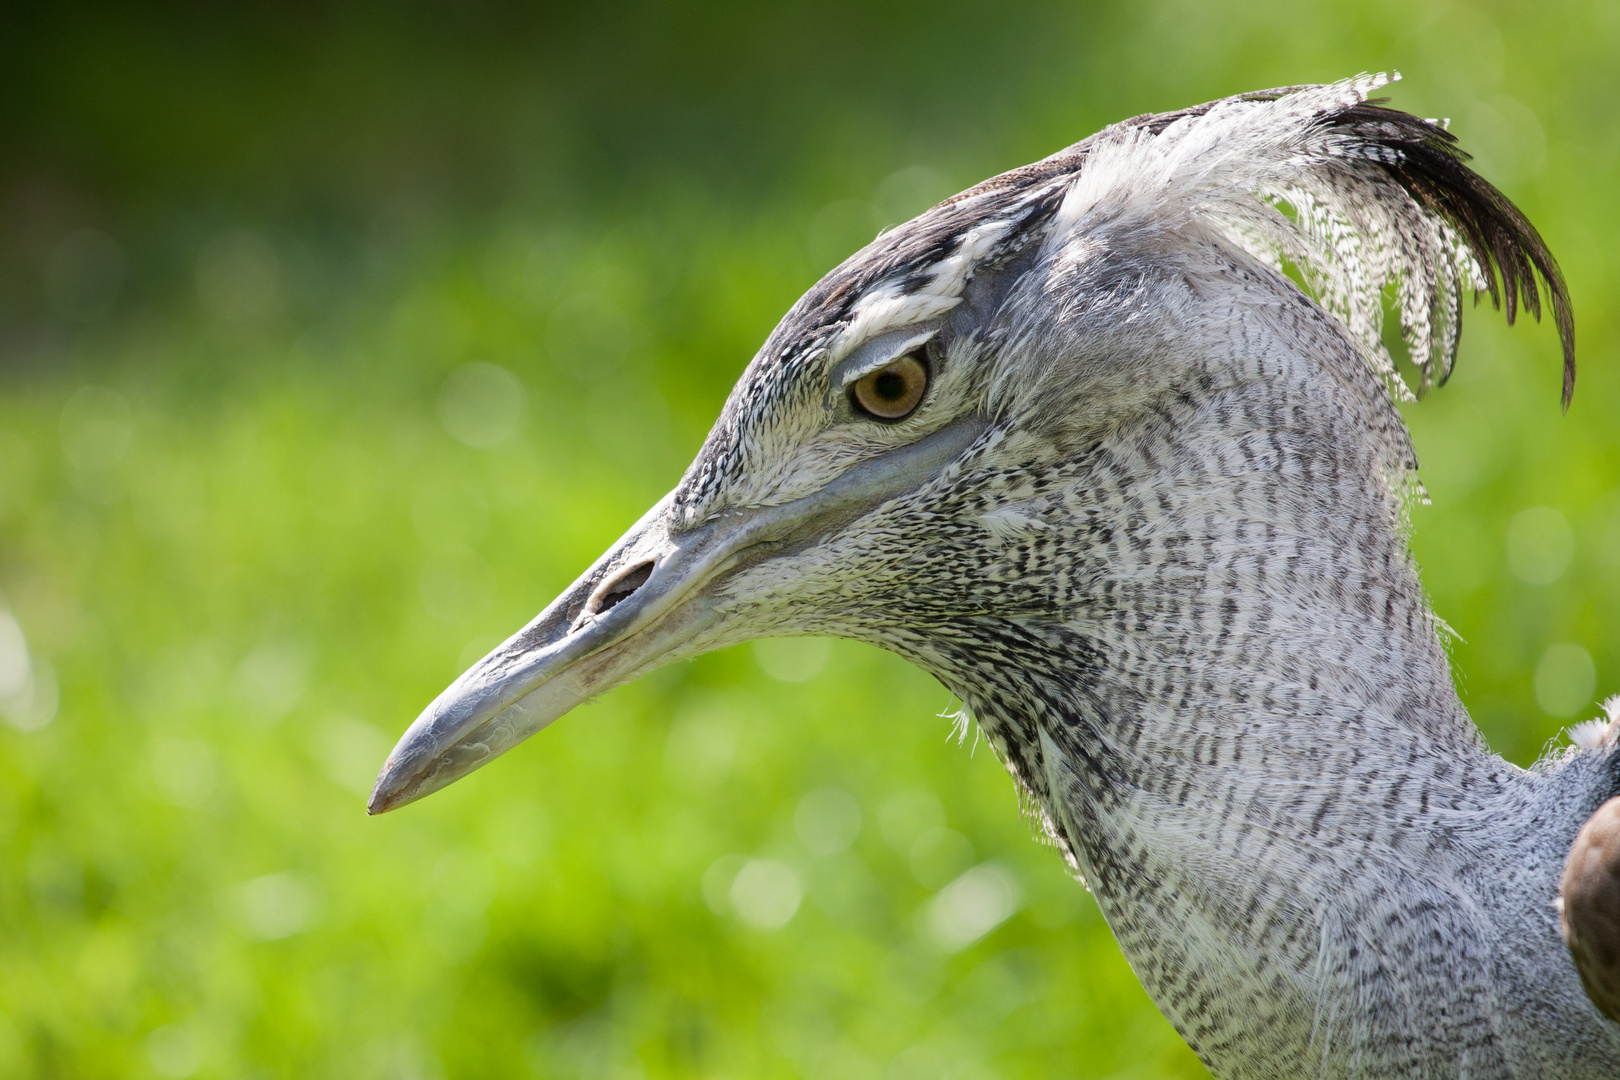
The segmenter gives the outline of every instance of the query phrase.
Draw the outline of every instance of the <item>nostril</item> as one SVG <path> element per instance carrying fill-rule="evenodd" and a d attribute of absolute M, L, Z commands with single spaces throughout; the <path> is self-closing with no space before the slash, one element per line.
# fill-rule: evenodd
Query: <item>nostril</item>
<path fill-rule="evenodd" d="M 634 567 L 620 576 L 601 594 L 596 607 L 596 614 L 601 615 L 632 595 L 649 579 L 655 565 L 651 560 Z"/>

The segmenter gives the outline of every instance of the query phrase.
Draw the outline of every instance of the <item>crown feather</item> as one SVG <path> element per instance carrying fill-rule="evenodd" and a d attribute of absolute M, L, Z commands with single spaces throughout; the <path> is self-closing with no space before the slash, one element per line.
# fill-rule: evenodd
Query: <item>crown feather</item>
<path fill-rule="evenodd" d="M 1444 382 L 1455 364 L 1464 293 L 1486 294 L 1512 325 L 1521 305 L 1539 320 L 1545 288 L 1564 351 L 1562 405 L 1569 407 L 1575 376 L 1573 317 L 1563 275 L 1536 229 L 1502 193 L 1467 166 L 1469 157 L 1441 122 L 1421 119 L 1368 98 L 1391 78 L 1375 74 L 1328 85 L 1291 87 L 1245 94 L 1174 113 L 1139 117 L 1104 130 L 1080 146 L 1082 165 L 1055 223 L 1058 238 L 1072 230 L 1135 228 L 1179 229 L 1196 220 L 1212 224 L 1255 256 L 1278 268 L 1292 263 L 1323 306 L 1344 324 L 1365 360 L 1388 379 L 1396 393 L 1406 393 L 1382 340 L 1384 290 L 1393 289 L 1402 331 L 1420 375 L 1419 391 Z"/>

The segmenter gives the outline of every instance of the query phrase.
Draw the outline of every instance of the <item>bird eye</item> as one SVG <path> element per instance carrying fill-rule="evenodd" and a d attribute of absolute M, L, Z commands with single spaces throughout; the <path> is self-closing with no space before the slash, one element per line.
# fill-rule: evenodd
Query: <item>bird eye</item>
<path fill-rule="evenodd" d="M 854 384 L 851 392 L 852 400 L 858 409 L 875 419 L 886 421 L 898 421 L 910 415 L 919 404 L 928 385 L 928 368 L 918 355 L 914 353 L 903 356 L 886 366 L 863 377 Z"/>

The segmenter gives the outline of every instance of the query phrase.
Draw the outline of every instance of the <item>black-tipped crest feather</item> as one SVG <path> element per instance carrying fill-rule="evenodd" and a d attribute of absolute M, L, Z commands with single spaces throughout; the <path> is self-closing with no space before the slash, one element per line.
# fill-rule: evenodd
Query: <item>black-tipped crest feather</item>
<path fill-rule="evenodd" d="M 1471 156 L 1461 149 L 1455 136 L 1438 123 L 1386 107 L 1382 99 L 1372 99 L 1345 110 L 1326 122 L 1368 143 L 1395 151 L 1395 159 L 1378 161 L 1420 205 L 1442 217 L 1463 235 L 1482 273 L 1494 308 L 1503 309 L 1508 325 L 1515 323 L 1519 301 L 1538 322 L 1541 316 L 1541 298 L 1536 279 L 1538 273 L 1547 290 L 1563 352 L 1562 407 L 1567 410 L 1572 398 L 1576 371 L 1573 314 L 1562 271 L 1537 230 L 1504 194 L 1468 166 Z"/>

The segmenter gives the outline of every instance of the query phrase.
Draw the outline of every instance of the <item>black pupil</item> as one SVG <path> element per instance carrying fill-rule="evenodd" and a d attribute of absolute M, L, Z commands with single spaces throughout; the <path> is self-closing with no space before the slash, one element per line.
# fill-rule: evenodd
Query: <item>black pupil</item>
<path fill-rule="evenodd" d="M 878 396 L 887 401 L 899 400 L 905 396 L 907 388 L 907 382 L 903 375 L 894 371 L 886 371 L 878 374 L 874 382 L 874 388 Z"/>

